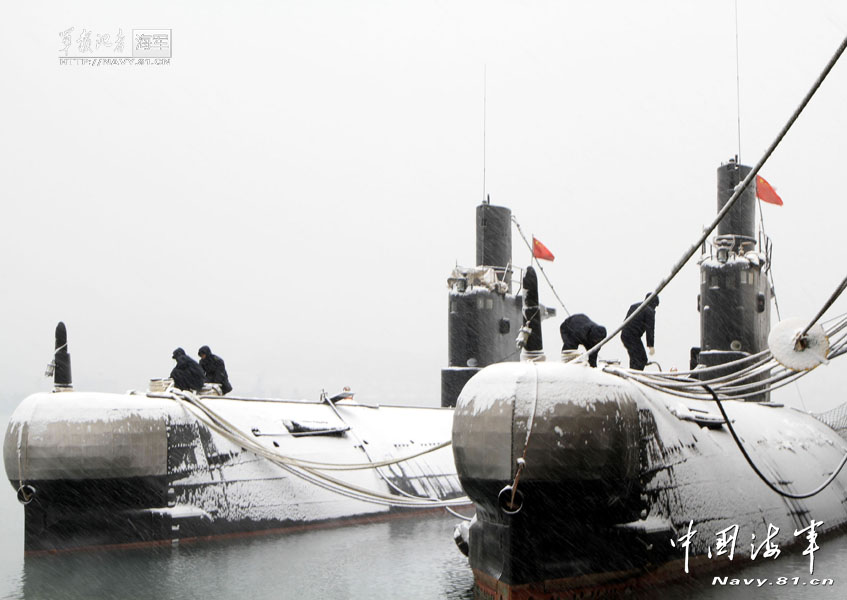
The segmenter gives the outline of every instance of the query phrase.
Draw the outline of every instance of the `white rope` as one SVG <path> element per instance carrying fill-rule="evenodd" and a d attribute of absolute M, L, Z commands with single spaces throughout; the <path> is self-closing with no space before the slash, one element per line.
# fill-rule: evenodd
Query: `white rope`
<path fill-rule="evenodd" d="M 449 507 L 445 507 L 445 510 L 452 515 L 462 520 L 467 521 L 472 521 L 473 519 L 472 517 L 468 517 L 457 512 Z"/>
<path fill-rule="evenodd" d="M 536 413 L 539 388 L 538 367 L 535 361 L 530 361 L 534 368 L 534 392 L 532 408 L 527 423 L 527 433 L 523 450 L 521 457 L 516 460 L 517 466 L 516 472 L 511 489 L 511 496 L 509 502 L 510 509 L 515 507 L 514 503 L 521 474 L 526 466 L 526 457 L 531 436 L 533 430 L 534 420 Z"/>
<path fill-rule="evenodd" d="M 425 450 L 398 458 L 375 462 L 359 463 L 331 463 L 294 458 L 274 452 L 274 456 L 278 459 L 292 466 L 315 468 L 323 470 L 361 470 L 392 465 L 413 459 L 435 451 L 451 445 L 452 441 L 445 441 Z M 185 399 L 193 406 L 204 412 L 208 417 L 215 420 L 227 431 L 231 433 L 237 432 L 248 441 L 253 442 L 252 438 L 248 437 L 233 424 L 225 419 L 202 403 L 199 398 L 191 394 L 194 400 Z M 186 394 L 185 391 L 174 388 L 170 393 L 148 393 L 147 396 L 160 398 L 173 399 L 173 394 Z M 269 452 L 273 451 L 263 446 L 259 446 Z"/>
<path fill-rule="evenodd" d="M 638 371 L 646 377 L 653 378 L 662 382 L 669 387 L 685 387 L 695 381 L 700 383 L 717 384 L 732 379 L 745 379 L 750 376 L 760 373 L 768 369 L 767 365 L 775 362 L 770 358 L 766 358 L 743 369 L 737 370 L 725 375 L 716 377 L 709 379 L 703 379 L 699 377 L 700 373 L 696 371 L 684 372 L 662 372 L 656 373 L 645 371 Z M 725 369 L 734 369 L 734 365 L 742 361 L 732 361 L 719 365 Z M 717 370 L 713 368 L 708 369 L 702 369 L 703 374 Z"/>
<path fill-rule="evenodd" d="M 180 390 L 172 389 L 170 394 L 148 394 L 152 397 L 170 398 L 186 406 L 188 410 L 211 429 L 223 437 L 256 455 L 266 459 L 292 474 L 322 488 L 350 498 L 381 505 L 409 507 L 429 507 L 433 508 L 466 505 L 471 502 L 467 497 L 463 496 L 447 500 L 440 500 L 420 497 L 416 498 L 403 498 L 361 487 L 320 472 L 320 470 L 351 470 L 393 464 L 436 450 L 438 447 L 404 458 L 363 465 L 332 465 L 310 461 L 304 461 L 281 455 L 261 445 L 203 404 L 193 393 Z M 330 466 L 317 467 L 313 466 L 321 464 Z"/>
<path fill-rule="evenodd" d="M 636 381 L 655 390 L 679 397 L 700 400 L 710 400 L 712 395 L 701 390 L 704 384 L 711 387 L 727 399 L 746 399 L 750 394 L 759 395 L 777 390 L 807 374 L 813 370 L 795 371 L 782 365 L 775 360 L 768 349 L 756 354 L 712 367 L 685 372 L 655 373 L 608 365 L 602 369 L 606 372 Z M 844 315 L 826 321 L 824 329 L 827 337 L 833 337 L 835 333 L 842 331 L 847 325 Z M 831 345 L 828 359 L 833 359 L 844 354 L 841 349 L 847 346 L 847 332 L 836 339 Z M 752 360 L 756 361 L 746 367 L 727 374 L 709 379 L 701 379 L 696 376 L 722 369 L 732 369 Z M 763 379 L 755 379 L 765 374 L 769 375 Z"/>
<path fill-rule="evenodd" d="M 374 503 L 392 506 L 437 506 L 441 503 L 431 502 L 414 502 L 408 501 L 356 486 L 307 467 L 295 467 L 281 460 L 278 454 L 258 444 L 242 433 L 237 431 L 235 435 L 215 423 L 205 423 L 223 436 L 240 445 L 247 446 L 245 449 L 269 460 L 291 473 L 325 489 L 356 499 Z M 190 406 L 195 406 L 189 394 L 183 394 Z M 467 500 L 457 504 L 467 504 Z M 446 501 L 450 506 L 453 501 Z"/>
<path fill-rule="evenodd" d="M 355 437 L 368 460 L 370 464 L 375 464 L 366 448 L 363 440 L 355 431 L 355 430 L 343 417 L 335 403 L 322 391 L 321 395 L 323 402 L 327 403 L 338 418 L 348 429 L 351 435 Z M 392 482 L 381 470 L 379 466 L 374 466 L 374 470 L 384 483 L 401 495 L 411 498 L 415 498 L 435 501 L 439 500 L 433 488 L 429 496 L 420 496 L 408 493 Z M 425 484 L 429 484 L 428 479 L 421 479 L 421 485 L 425 487 Z"/>

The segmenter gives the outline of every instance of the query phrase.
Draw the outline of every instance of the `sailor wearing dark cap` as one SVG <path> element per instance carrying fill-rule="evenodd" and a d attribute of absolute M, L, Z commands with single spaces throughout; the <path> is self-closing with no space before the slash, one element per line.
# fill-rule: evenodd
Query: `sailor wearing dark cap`
<path fill-rule="evenodd" d="M 654 355 L 654 341 L 655 311 L 659 304 L 659 297 L 656 296 L 633 320 L 624 327 L 621 334 L 621 339 L 629 355 L 631 369 L 643 370 L 648 362 L 647 354 L 640 338 L 646 333 L 647 347 L 650 355 Z M 631 305 L 627 312 L 627 319 L 643 302 L 638 302 Z M 645 299 L 651 295 L 647 294 Z"/>
<path fill-rule="evenodd" d="M 170 376 L 174 382 L 174 386 L 180 389 L 185 390 L 201 391 L 204 383 L 204 376 L 203 371 L 198 363 L 188 356 L 182 348 L 176 348 L 173 352 L 172 357 L 177 363 L 171 372 Z"/>
<path fill-rule="evenodd" d="M 204 345 L 199 349 L 198 354 L 200 358 L 199 364 L 205 375 L 205 382 L 220 384 L 223 396 L 233 389 L 228 379 L 224 361 L 218 356 L 213 354 L 208 346 Z"/>

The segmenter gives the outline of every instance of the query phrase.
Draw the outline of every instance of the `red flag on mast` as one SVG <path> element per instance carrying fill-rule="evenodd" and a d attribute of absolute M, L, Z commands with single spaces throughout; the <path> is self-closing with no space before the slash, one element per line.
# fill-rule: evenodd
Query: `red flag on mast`
<path fill-rule="evenodd" d="M 532 254 L 534 258 L 546 260 L 553 261 L 555 257 L 550 250 L 533 236 Z"/>
<path fill-rule="evenodd" d="M 764 202 L 782 206 L 783 202 L 772 186 L 761 176 L 757 175 L 756 178 L 756 193 L 758 198 Z"/>

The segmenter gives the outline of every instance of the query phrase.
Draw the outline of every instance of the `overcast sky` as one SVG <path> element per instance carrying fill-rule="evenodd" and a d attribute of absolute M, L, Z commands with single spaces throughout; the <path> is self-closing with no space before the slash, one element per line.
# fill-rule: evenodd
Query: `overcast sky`
<path fill-rule="evenodd" d="M 56 321 L 66 322 L 77 389 L 116 391 L 145 388 L 147 379 L 169 375 L 172 349 L 181 345 L 192 355 L 205 343 L 226 360 L 236 394 L 312 398 L 350 384 L 363 402 L 439 404 L 441 367 L 446 366 L 447 278 L 454 264 L 474 264 L 474 211 L 483 196 L 483 155 L 491 203 L 509 206 L 527 234 L 534 234 L 557 255 L 546 270 L 570 312 L 585 312 L 611 329 L 623 319 L 627 307 L 658 283 L 716 212 L 716 167 L 739 152 L 735 2 L 367 2 L 148 2 L 6 3 L 0 19 L 0 196 L 4 226 L 0 241 L 0 413 L 8 414 L 27 393 L 52 387 L 42 372 L 51 358 Z M 785 207 L 765 206 L 765 225 L 774 242 L 776 290 L 783 316 L 812 316 L 844 276 L 845 158 L 847 154 L 847 65 L 844 57 L 762 172 L 783 196 Z M 776 135 L 847 32 L 847 4 L 839 1 L 738 1 L 741 161 L 753 165 Z M 173 57 L 170 66 L 60 66 L 60 31 L 100 34 L 144 28 L 172 29 Z M 687 365 L 689 347 L 699 343 L 696 260 L 663 293 L 657 318 L 656 357 L 665 368 Z M 846 365 L 837 361 L 802 382 L 806 405 L 814 410 L 842 403 Z M 559 352 L 558 319 L 545 323 L 546 348 L 552 357 Z M 529 253 L 515 234 L 514 263 L 529 265 Z M 603 349 L 601 358 L 626 357 L 619 340 Z M 483 147 L 483 96 L 487 86 L 487 146 Z M 548 289 L 541 287 L 542 302 L 557 305 Z M 847 310 L 842 299 L 831 314 Z"/>

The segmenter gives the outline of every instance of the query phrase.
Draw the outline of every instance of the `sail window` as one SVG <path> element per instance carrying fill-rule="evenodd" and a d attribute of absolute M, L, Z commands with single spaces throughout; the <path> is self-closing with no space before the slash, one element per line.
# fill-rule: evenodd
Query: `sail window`
<path fill-rule="evenodd" d="M 736 289 L 737 285 L 737 280 L 736 282 L 738 276 L 733 272 L 729 272 L 726 276 L 726 289 Z"/>

